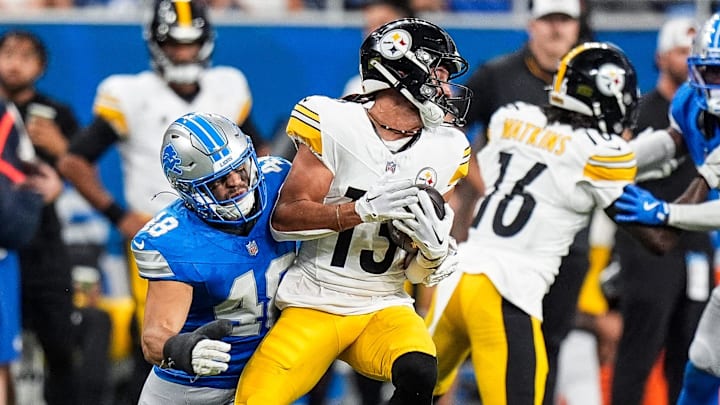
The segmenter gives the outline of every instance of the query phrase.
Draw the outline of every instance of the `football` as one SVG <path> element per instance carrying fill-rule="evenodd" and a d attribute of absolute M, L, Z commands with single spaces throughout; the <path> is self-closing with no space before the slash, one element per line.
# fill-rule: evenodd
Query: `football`
<path fill-rule="evenodd" d="M 392 220 L 387 223 L 389 229 L 390 237 L 393 243 L 409 253 L 416 253 L 418 249 L 417 245 L 409 236 L 402 232 L 392 225 Z M 416 185 L 416 186 L 427 193 L 431 200 L 436 214 L 438 218 L 443 219 L 445 215 L 445 202 L 442 194 L 438 190 L 433 187 L 425 185 Z M 404 208 L 409 211 L 409 208 Z"/>

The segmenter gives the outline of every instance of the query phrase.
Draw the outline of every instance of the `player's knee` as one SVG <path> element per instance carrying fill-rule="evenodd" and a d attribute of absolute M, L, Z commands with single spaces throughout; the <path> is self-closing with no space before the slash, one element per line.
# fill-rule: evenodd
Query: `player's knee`
<path fill-rule="evenodd" d="M 437 359 L 429 354 L 418 352 L 410 352 L 398 357 L 393 364 L 392 369 L 392 381 L 397 390 L 406 393 L 411 393 L 418 398 L 431 398 L 433 389 L 437 380 Z"/>

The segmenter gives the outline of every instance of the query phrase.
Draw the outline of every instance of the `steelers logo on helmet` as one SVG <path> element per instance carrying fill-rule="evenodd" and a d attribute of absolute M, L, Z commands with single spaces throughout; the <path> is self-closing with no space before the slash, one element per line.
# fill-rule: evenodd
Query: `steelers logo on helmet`
<path fill-rule="evenodd" d="M 412 38 L 407 31 L 400 29 L 388 31 L 381 39 L 380 42 L 380 51 L 383 56 L 384 57 L 391 60 L 397 60 L 405 56 L 405 55 L 410 49 L 412 45 Z"/>
<path fill-rule="evenodd" d="M 598 89 L 603 95 L 610 96 L 616 96 L 622 93 L 625 86 L 625 73 L 623 69 L 616 65 L 611 63 L 601 65 L 598 69 L 598 73 L 596 77 L 596 84 Z"/>

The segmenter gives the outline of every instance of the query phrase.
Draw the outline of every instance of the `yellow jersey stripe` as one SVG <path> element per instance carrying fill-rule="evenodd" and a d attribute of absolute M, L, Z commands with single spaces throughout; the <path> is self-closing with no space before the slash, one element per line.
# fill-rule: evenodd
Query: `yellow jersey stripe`
<path fill-rule="evenodd" d="M 469 155 L 460 165 L 451 178 L 449 182 L 449 186 L 453 186 L 461 179 L 467 176 L 469 168 Z"/>
<path fill-rule="evenodd" d="M 619 163 L 630 162 L 635 160 L 635 156 L 634 152 L 630 152 L 623 155 L 615 156 L 611 156 L 603 155 L 605 156 L 596 155 L 590 156 L 590 160 L 596 163 L 600 163 L 604 162 L 611 163 Z"/>
<path fill-rule="evenodd" d="M 236 123 L 240 126 L 247 120 L 252 105 L 252 101 L 250 99 L 248 102 L 244 103 L 244 104 L 241 109 L 237 118 Z"/>
<path fill-rule="evenodd" d="M 118 134 L 119 135 L 124 137 L 128 135 L 129 131 L 128 126 L 123 113 L 116 109 L 104 105 L 96 104 L 94 107 L 93 111 L 96 116 L 100 117 L 109 123 Z"/>
<path fill-rule="evenodd" d="M 638 168 L 634 165 L 630 167 L 611 167 L 594 165 L 588 162 L 583 169 L 583 176 L 592 180 L 626 181 L 633 182 Z"/>
<path fill-rule="evenodd" d="M 322 156 L 322 140 L 321 133 L 319 129 L 298 118 L 294 115 L 291 115 L 286 130 L 287 134 L 292 138 L 296 139 L 305 144 L 315 153 Z"/>
<path fill-rule="evenodd" d="M 295 111 L 302 115 L 307 117 L 318 124 L 318 128 L 319 126 L 320 118 L 318 114 L 301 104 L 296 104 L 294 111 L 295 113 Z"/>

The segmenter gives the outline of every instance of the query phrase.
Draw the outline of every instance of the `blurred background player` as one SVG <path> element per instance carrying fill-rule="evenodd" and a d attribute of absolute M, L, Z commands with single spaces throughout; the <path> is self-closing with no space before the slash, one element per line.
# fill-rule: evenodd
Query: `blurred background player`
<path fill-rule="evenodd" d="M 283 278 L 276 299 L 282 313 L 241 376 L 235 404 L 288 404 L 311 389 L 337 357 L 367 377 L 392 382 L 395 388 L 389 404 L 431 404 L 437 362 L 431 338 L 404 287 L 405 280 L 435 284 L 452 269 L 454 255 L 449 234 L 453 215 L 447 204 L 444 219 L 439 219 L 426 192 L 419 192 L 415 183 L 435 187 L 440 193 L 450 193 L 457 181 L 465 175 L 470 151 L 465 135 L 454 126 L 463 121 L 469 98 L 466 87 L 449 83 L 468 69 L 447 31 L 421 19 L 408 18 L 391 22 L 370 33 L 359 50 L 364 93 L 352 99 L 339 100 L 315 95 L 301 100 L 294 109 L 286 131 L 299 147 L 273 215 L 272 229 L 279 238 L 303 240 L 297 258 Z M 405 263 L 407 254 L 390 240 L 386 221 L 405 218 L 394 223 L 417 243 L 419 252 Z"/>
<path fill-rule="evenodd" d="M 136 235 L 131 244 L 142 277 L 149 280 L 142 345 L 145 358 L 155 366 L 146 381 L 139 402 L 144 405 L 172 403 L 197 404 L 232 404 L 239 376 L 245 364 L 274 321 L 274 298 L 281 275 L 294 260 L 295 242 L 275 242 L 268 226 L 271 213 L 280 188 L 291 166 L 285 159 L 270 157 L 258 159 L 250 139 L 233 122 L 219 115 L 207 113 L 190 113 L 179 118 L 165 130 L 160 157 L 165 176 L 181 197 L 158 214 Z"/>
<path fill-rule="evenodd" d="M 61 236 L 61 226 L 54 202 L 44 206 L 40 228 L 30 243 L 18 251 L 22 273 L 22 328 L 34 332 L 42 348 L 45 360 L 44 387 L 44 398 L 48 405 L 65 404 L 78 404 L 74 390 L 68 390 L 73 384 L 73 339 L 71 317 L 73 311 L 71 269 L 70 257 Z M 57 158 L 66 152 L 71 137 L 78 131 L 78 123 L 71 109 L 67 106 L 38 91 L 34 86 L 47 69 L 48 53 L 40 38 L 28 31 L 10 30 L 0 36 L 0 94 L 16 105 L 38 158 L 54 167 Z"/>
<path fill-rule="evenodd" d="M 151 20 L 145 26 L 144 35 L 151 58 L 152 71 L 146 71 L 133 75 L 113 75 L 102 81 L 97 89 L 93 108 L 94 120 L 71 144 L 68 153 L 57 163 L 60 171 L 92 205 L 113 223 L 125 238 L 130 239 L 155 214 L 173 198 L 173 193 L 163 193 L 165 181 L 157 156 L 161 142 L 160 137 L 173 119 L 191 111 L 205 111 L 218 113 L 234 120 L 252 137 L 262 154 L 262 145 L 249 119 L 252 98 L 245 76 L 237 69 L 225 66 L 210 67 L 216 32 L 209 20 L 206 5 L 202 0 L 154 0 Z M 114 313 L 135 309 L 136 331 L 142 328 L 146 282 L 138 277 L 134 262 L 129 260 L 131 286 L 123 285 L 123 279 L 111 286 L 109 293 L 115 306 Z M 96 171 L 95 163 L 111 145 L 117 145 L 121 160 L 126 207 L 122 206 L 103 185 Z M 116 324 L 113 343 L 121 348 L 115 352 L 129 351 L 128 325 Z M 135 362 L 142 369 L 132 375 L 142 378 L 147 372 L 147 366 L 140 356 L 137 345 Z M 139 388 L 143 381 L 137 381 L 128 391 Z M 134 296 L 134 304 L 130 296 L 130 290 Z"/>

